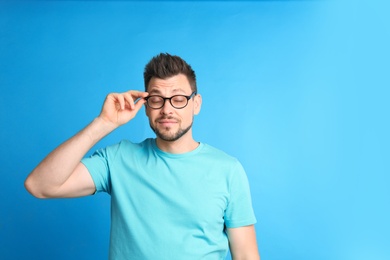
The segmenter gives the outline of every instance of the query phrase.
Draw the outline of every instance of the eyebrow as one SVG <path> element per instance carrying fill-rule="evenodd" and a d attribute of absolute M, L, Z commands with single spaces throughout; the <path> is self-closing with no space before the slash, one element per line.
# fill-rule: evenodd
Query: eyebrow
<path fill-rule="evenodd" d="M 147 92 L 150 94 L 162 94 L 162 93 L 159 89 L 153 88 L 155 89 L 151 89 L 150 91 Z M 173 94 L 178 93 L 186 94 L 184 93 L 186 93 L 183 89 L 179 88 L 177 89 L 173 89 L 172 92 Z"/>

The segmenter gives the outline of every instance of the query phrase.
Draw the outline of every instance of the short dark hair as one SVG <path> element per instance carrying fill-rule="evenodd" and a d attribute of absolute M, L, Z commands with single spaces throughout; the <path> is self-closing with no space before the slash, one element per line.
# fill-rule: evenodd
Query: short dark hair
<path fill-rule="evenodd" d="M 196 76 L 194 71 L 189 64 L 180 57 L 179 56 L 171 55 L 167 53 L 161 53 L 154 57 L 153 57 L 145 67 L 144 72 L 144 77 L 145 91 L 147 91 L 149 82 L 153 76 L 160 79 L 165 79 L 180 74 L 184 74 L 187 78 L 190 84 L 191 88 L 193 92 L 197 92 L 196 80 Z"/>

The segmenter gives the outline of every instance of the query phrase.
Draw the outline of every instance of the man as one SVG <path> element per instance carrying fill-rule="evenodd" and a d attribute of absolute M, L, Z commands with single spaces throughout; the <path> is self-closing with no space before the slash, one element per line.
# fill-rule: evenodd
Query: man
<path fill-rule="evenodd" d="M 225 259 L 229 245 L 233 259 L 259 259 L 254 226 L 256 220 L 253 212 L 247 179 L 241 164 L 234 158 L 206 144 L 195 141 L 192 135 L 192 125 L 194 116 L 200 112 L 202 100 L 197 90 L 195 73 L 189 65 L 179 57 L 166 54 L 159 54 L 146 65 L 144 73 L 145 92 L 132 90 L 124 93 L 112 93 L 107 96 L 99 116 L 80 132 L 50 153 L 33 171 L 26 180 L 25 185 L 29 192 L 39 198 L 55 198 L 87 196 L 102 191 L 111 194 L 111 220 L 110 259 Z M 91 157 L 82 159 L 85 155 L 98 141 L 118 127 L 128 122 L 135 117 L 144 104 L 150 125 L 156 135 L 155 139 L 150 138 L 137 144 L 125 140 L 117 144 L 95 152 Z"/>

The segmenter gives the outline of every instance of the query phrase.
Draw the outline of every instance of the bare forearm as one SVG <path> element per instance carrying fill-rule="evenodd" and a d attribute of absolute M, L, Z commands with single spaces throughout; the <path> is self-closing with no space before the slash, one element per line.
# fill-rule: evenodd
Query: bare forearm
<path fill-rule="evenodd" d="M 256 253 L 252 254 L 238 257 L 234 256 L 232 256 L 232 260 L 260 260 L 260 255 Z"/>
<path fill-rule="evenodd" d="M 227 229 L 229 240 L 229 244 L 232 257 L 232 260 L 259 260 L 260 257 L 257 245 L 256 236 L 254 225 L 246 226 L 235 228 L 229 228 Z"/>
<path fill-rule="evenodd" d="M 239 250 L 236 250 L 236 252 L 231 252 L 232 258 L 232 260 L 260 260 L 260 256 L 257 247 L 257 245 L 255 249 L 252 245 L 252 247 L 246 248 L 245 249 L 238 252 L 237 251 Z"/>
<path fill-rule="evenodd" d="M 62 144 L 49 154 L 32 172 L 26 180 L 25 185 L 28 191 L 37 197 L 49 197 L 56 193 L 56 190 L 64 184 L 74 171 L 81 160 L 89 150 L 94 145 L 106 135 L 112 131 L 115 127 L 106 123 L 101 118 L 97 118 L 85 128 L 77 134 Z"/>

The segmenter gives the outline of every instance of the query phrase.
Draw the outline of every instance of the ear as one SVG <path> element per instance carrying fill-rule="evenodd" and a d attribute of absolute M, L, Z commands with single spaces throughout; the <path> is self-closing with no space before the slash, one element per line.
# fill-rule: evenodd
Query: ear
<path fill-rule="evenodd" d="M 200 113 L 202 102 L 202 96 L 199 94 L 197 94 L 194 98 L 194 114 L 197 115 Z"/>

